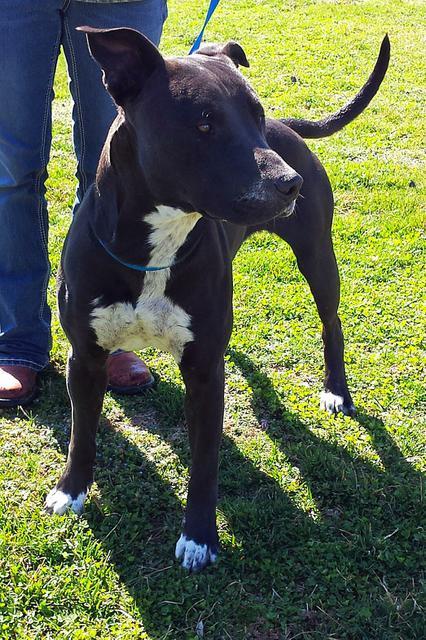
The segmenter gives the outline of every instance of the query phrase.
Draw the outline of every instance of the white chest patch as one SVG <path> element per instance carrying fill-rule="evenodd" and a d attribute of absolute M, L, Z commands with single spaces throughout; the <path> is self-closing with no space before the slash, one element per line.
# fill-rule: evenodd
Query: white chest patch
<path fill-rule="evenodd" d="M 158 271 L 146 272 L 142 291 L 135 305 L 121 302 L 104 307 L 100 306 L 94 300 L 94 309 L 91 314 L 91 325 L 96 334 L 98 343 L 103 349 L 112 352 L 118 349 L 130 350 L 141 349 L 150 346 L 169 352 L 180 362 L 185 345 L 194 339 L 190 329 L 191 319 L 184 309 L 175 304 L 164 294 L 167 282 L 170 276 L 170 268 Z M 176 254 L 201 216 L 197 213 L 186 213 L 170 207 L 163 206 L 144 217 L 145 221 L 153 227 L 149 239 L 152 248 L 148 266 L 172 265 Z"/>

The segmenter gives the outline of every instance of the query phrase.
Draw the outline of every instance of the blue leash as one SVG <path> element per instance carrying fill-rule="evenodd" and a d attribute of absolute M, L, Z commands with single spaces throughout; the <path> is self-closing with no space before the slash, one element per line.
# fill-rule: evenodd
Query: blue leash
<path fill-rule="evenodd" d="M 221 0 L 211 0 L 206 16 L 204 23 L 200 32 L 192 46 L 189 52 L 189 56 L 190 55 L 198 50 L 201 44 L 204 32 L 212 16 L 220 1 Z"/>

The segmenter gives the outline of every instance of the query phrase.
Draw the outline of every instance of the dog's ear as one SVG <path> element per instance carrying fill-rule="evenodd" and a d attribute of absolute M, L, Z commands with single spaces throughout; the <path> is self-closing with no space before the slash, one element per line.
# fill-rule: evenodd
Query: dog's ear
<path fill-rule="evenodd" d="M 147 38 L 137 31 L 129 28 L 97 29 L 86 26 L 76 28 L 86 34 L 89 50 L 92 56 L 103 70 L 103 82 L 117 105 L 123 106 L 129 100 L 135 97 L 141 90 L 144 82 L 159 66 L 164 65 L 164 60 L 155 45 Z"/>
<path fill-rule="evenodd" d="M 249 67 L 249 63 L 242 47 L 236 42 L 230 41 L 224 45 L 212 43 L 208 43 L 201 46 L 197 53 L 210 56 L 224 55 L 231 59 L 237 68 L 239 66 Z"/>

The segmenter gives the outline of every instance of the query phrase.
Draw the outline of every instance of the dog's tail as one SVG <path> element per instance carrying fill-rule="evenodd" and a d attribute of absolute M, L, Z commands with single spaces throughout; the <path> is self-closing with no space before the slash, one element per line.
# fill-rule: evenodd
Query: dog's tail
<path fill-rule="evenodd" d="M 329 136 L 340 130 L 357 117 L 368 105 L 376 94 L 384 78 L 388 67 L 390 56 L 390 43 L 387 33 L 382 42 L 379 54 L 374 68 L 370 76 L 367 81 L 355 97 L 342 108 L 334 114 L 319 121 L 312 121 L 300 119 L 294 119 L 290 118 L 280 120 L 286 125 L 304 138 L 321 138 Z"/>

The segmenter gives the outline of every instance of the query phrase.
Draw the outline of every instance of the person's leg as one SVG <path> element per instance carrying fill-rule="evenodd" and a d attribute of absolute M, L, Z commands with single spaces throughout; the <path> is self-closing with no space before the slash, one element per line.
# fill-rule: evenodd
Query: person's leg
<path fill-rule="evenodd" d="M 110 126 L 116 115 L 116 108 L 102 82 L 102 72 L 89 53 L 85 34 L 75 30 L 79 26 L 86 25 L 101 28 L 128 27 L 139 30 L 157 45 L 160 40 L 164 21 L 167 15 L 166 0 L 147 0 L 127 2 L 102 3 L 82 2 L 72 0 L 64 16 L 64 39 L 63 44 L 68 66 L 70 81 L 70 90 L 74 101 L 73 114 L 73 132 L 74 144 L 78 162 L 77 169 L 78 186 L 77 193 L 77 207 L 89 185 L 94 181 L 100 154 Z"/>
<path fill-rule="evenodd" d="M 0 374 L 0 407 L 20 393 L 18 386 L 8 394 L 11 373 L 24 367 L 35 372 L 41 370 L 48 362 L 50 346 L 50 311 L 47 305 L 46 294 L 50 268 L 47 247 L 48 224 L 44 185 L 51 140 L 51 103 L 53 96 L 53 82 L 61 36 L 61 8 L 65 1 L 51 0 L 36 3 L 31 0 L 23 0 L 18 4 L 11 0 L 2 3 L 0 15 L 0 85 L 1 89 L 0 112 Z"/>
<path fill-rule="evenodd" d="M 109 128 L 116 114 L 116 107 L 103 85 L 101 69 L 89 55 L 85 34 L 76 30 L 77 26 L 87 25 L 99 28 L 111 28 L 125 26 L 139 30 L 152 40 L 155 44 L 159 43 L 165 18 L 167 14 L 167 6 L 165 0 L 144 0 L 140 2 L 118 3 L 96 3 L 71 1 L 64 15 L 64 35 L 63 44 L 68 66 L 70 81 L 70 90 L 74 100 L 73 113 L 73 130 L 74 144 L 78 161 L 77 170 L 78 184 L 75 209 L 81 201 L 88 186 L 94 181 L 100 154 Z M 154 380 L 149 370 L 143 362 L 132 353 L 117 352 L 109 357 L 107 365 L 109 389 L 119 393 L 131 394 L 136 393 L 152 385 Z"/>

